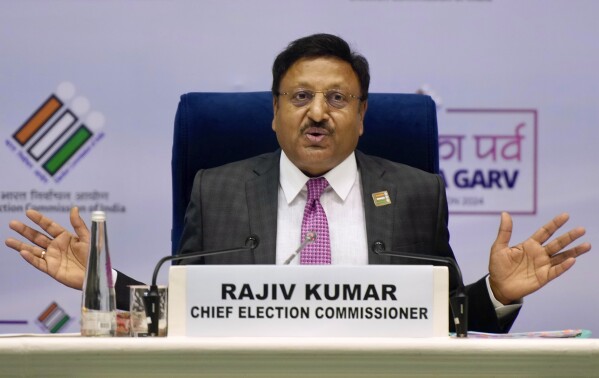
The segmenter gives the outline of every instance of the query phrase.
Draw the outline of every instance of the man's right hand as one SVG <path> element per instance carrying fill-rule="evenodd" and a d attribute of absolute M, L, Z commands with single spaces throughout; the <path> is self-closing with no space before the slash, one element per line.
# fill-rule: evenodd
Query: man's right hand
<path fill-rule="evenodd" d="M 36 230 L 19 221 L 14 220 L 9 223 L 9 227 L 18 233 L 32 244 L 9 238 L 4 242 L 7 246 L 19 252 L 24 259 L 39 270 L 46 273 L 64 285 L 78 289 L 82 289 L 86 270 L 90 239 L 90 232 L 79 214 L 78 208 L 73 207 L 70 212 L 70 222 L 76 234 L 71 233 L 53 220 L 32 209 L 26 210 L 26 216 L 41 228 L 45 233 Z"/>

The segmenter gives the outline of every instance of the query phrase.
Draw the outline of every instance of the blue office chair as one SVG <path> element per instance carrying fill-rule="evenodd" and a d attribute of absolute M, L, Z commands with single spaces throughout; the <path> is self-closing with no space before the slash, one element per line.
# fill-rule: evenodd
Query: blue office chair
<path fill-rule="evenodd" d="M 183 227 L 184 217 L 189 200 L 195 174 L 200 169 L 214 167 L 260 154 L 276 150 L 278 146 L 275 134 L 271 128 L 273 113 L 271 92 L 249 92 L 245 93 L 190 93 L 182 95 L 175 118 L 172 157 L 173 221 L 171 238 L 173 255 L 177 250 Z M 369 104 L 364 124 L 364 133 L 357 148 L 363 152 L 406 164 L 433 173 L 439 173 L 438 133 L 435 102 L 429 97 L 422 95 L 369 93 Z"/>

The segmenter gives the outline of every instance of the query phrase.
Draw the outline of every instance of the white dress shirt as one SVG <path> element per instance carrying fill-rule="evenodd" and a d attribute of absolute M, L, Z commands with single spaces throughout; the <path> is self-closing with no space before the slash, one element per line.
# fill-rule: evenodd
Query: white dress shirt
<path fill-rule="evenodd" d="M 361 182 L 354 152 L 339 165 L 324 175 L 329 184 L 320 198 L 321 204 L 327 216 L 329 229 L 331 252 L 331 263 L 337 265 L 368 265 L 368 248 Z M 278 197 L 276 264 L 282 264 L 301 244 L 301 228 L 305 206 L 307 199 L 307 189 L 306 184 L 309 178 L 296 167 L 282 151 L 280 162 L 280 179 Z M 299 265 L 299 255 L 290 263 Z"/>

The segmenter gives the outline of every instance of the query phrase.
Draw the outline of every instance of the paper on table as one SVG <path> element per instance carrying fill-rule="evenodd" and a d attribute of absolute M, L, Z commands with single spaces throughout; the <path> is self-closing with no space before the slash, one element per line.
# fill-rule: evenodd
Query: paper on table
<path fill-rule="evenodd" d="M 565 329 L 567 330 L 543 331 L 528 332 L 506 333 L 507 334 L 476 332 L 472 331 L 468 332 L 468 338 L 508 339 L 527 338 L 589 338 L 591 335 L 591 331 L 582 329 Z M 455 333 L 450 333 L 450 336 L 455 337 Z"/>

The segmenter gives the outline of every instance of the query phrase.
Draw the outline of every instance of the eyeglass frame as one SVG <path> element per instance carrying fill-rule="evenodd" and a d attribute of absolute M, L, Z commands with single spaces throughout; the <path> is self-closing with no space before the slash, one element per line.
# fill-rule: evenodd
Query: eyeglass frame
<path fill-rule="evenodd" d="M 332 89 L 317 91 L 312 90 L 308 89 L 297 88 L 292 92 L 278 92 L 276 96 L 284 96 L 296 94 L 300 92 L 305 92 L 311 95 L 311 97 L 308 102 L 302 105 L 297 105 L 293 103 L 291 95 L 289 98 L 290 103 L 298 108 L 301 108 L 311 104 L 314 99 L 316 94 L 319 93 L 323 94 L 323 96 L 327 105 L 339 110 L 344 109 L 351 101 L 347 100 L 347 104 L 341 107 L 336 106 L 330 103 L 328 97 L 327 99 L 327 94 L 333 92 L 342 94 L 345 97 L 349 99 L 356 99 L 362 102 L 362 97 L 354 95 L 350 93 L 345 94 L 342 90 L 336 89 Z"/>

